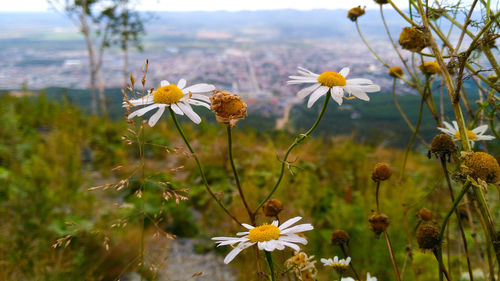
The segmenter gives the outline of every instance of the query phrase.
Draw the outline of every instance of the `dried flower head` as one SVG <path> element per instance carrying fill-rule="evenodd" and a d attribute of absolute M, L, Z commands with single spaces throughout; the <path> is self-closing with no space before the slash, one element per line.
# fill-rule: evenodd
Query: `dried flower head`
<path fill-rule="evenodd" d="M 384 214 L 375 214 L 370 217 L 368 221 L 372 230 L 375 234 L 378 239 L 379 235 L 387 229 L 390 223 L 388 216 Z"/>
<path fill-rule="evenodd" d="M 445 9 L 439 8 L 435 8 L 429 7 L 427 12 L 428 14 L 428 18 L 433 19 L 431 20 L 436 20 L 440 18 L 446 11 Z"/>
<path fill-rule="evenodd" d="M 334 245 L 341 245 L 348 244 L 350 239 L 350 238 L 347 232 L 343 230 L 334 230 L 331 236 L 331 243 Z"/>
<path fill-rule="evenodd" d="M 212 96 L 210 96 L 211 105 L 210 107 L 212 111 L 216 114 L 216 120 L 219 122 L 231 125 L 232 128 L 239 120 L 244 118 L 247 114 L 247 105 L 242 101 L 241 97 L 235 95 L 228 91 L 224 91 L 214 90 Z"/>
<path fill-rule="evenodd" d="M 352 8 L 349 10 L 348 11 L 348 15 L 347 17 L 352 21 L 356 21 L 358 17 L 363 16 L 361 15 L 365 14 L 365 9 L 360 6 Z"/>
<path fill-rule="evenodd" d="M 487 153 L 483 152 L 463 152 L 461 158 L 462 163 L 461 168 L 462 173 L 475 179 L 480 179 L 488 183 L 497 183 L 500 179 L 500 167 L 498 161 L 494 157 Z"/>
<path fill-rule="evenodd" d="M 492 75 L 488 75 L 487 78 L 490 82 L 495 83 L 498 81 L 498 76 L 495 74 L 490 74 Z"/>
<path fill-rule="evenodd" d="M 418 219 L 422 221 L 431 221 L 433 216 L 433 212 L 425 208 L 423 208 L 419 210 L 417 214 Z"/>
<path fill-rule="evenodd" d="M 389 3 L 388 2 L 388 0 L 374 0 L 375 2 L 381 5 Z"/>
<path fill-rule="evenodd" d="M 402 77 L 404 73 L 402 69 L 400 69 L 402 68 L 398 66 L 394 66 L 389 69 L 389 75 L 395 78 L 397 78 Z"/>
<path fill-rule="evenodd" d="M 414 52 L 419 52 L 424 48 L 429 46 L 429 41 L 427 37 L 421 28 L 409 27 L 405 27 L 400 35 L 399 39 L 399 43 L 402 48 Z"/>
<path fill-rule="evenodd" d="M 434 137 L 431 144 L 430 148 L 428 152 L 428 157 L 430 158 L 432 153 L 433 154 L 438 158 L 442 158 L 446 159 L 446 157 L 450 158 L 453 153 L 457 152 L 457 148 L 452 138 L 446 134 L 439 134 Z"/>
<path fill-rule="evenodd" d="M 440 68 L 437 62 L 424 62 L 424 63 L 419 66 L 419 67 L 423 74 L 430 75 L 436 74 L 440 73 Z"/>
<path fill-rule="evenodd" d="M 276 217 L 283 209 L 283 205 L 280 200 L 274 199 L 269 199 L 263 206 L 263 211 L 266 216 L 271 217 Z"/>
<path fill-rule="evenodd" d="M 420 248 L 424 250 L 433 250 L 438 248 L 440 244 L 439 237 L 440 229 L 436 226 L 432 224 L 425 224 L 421 226 L 420 226 L 418 230 L 417 231 L 417 241 Z"/>
<path fill-rule="evenodd" d="M 307 280 L 311 280 L 311 281 L 315 280 L 317 274 L 317 270 L 315 266 L 316 261 L 314 260 L 314 256 L 307 256 L 306 252 L 301 252 L 295 251 L 293 256 L 285 261 L 285 265 L 288 269 L 293 267 L 293 271 L 298 279 L 303 281 Z"/>
<path fill-rule="evenodd" d="M 387 163 L 381 162 L 382 163 L 377 163 L 374 167 L 372 175 L 372 179 L 377 182 L 382 181 L 384 181 L 390 178 L 392 174 L 392 171 L 390 167 Z"/>

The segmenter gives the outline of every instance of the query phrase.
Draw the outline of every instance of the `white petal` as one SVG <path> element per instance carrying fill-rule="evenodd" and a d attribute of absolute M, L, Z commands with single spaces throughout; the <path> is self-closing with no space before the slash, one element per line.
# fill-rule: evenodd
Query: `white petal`
<path fill-rule="evenodd" d="M 201 120 L 200 116 L 193 111 L 190 106 L 184 103 L 180 102 L 181 103 L 177 103 L 177 104 L 181 110 L 185 113 L 188 118 L 192 120 L 195 124 L 199 124 L 201 121 Z"/>
<path fill-rule="evenodd" d="M 305 68 L 299 66 L 298 69 L 302 71 L 306 72 L 310 74 L 319 76 L 319 75 Z"/>
<path fill-rule="evenodd" d="M 304 88 L 297 93 L 297 97 L 302 99 L 303 98 L 304 98 L 312 92 L 316 90 L 317 88 L 321 86 L 322 85 L 318 83 L 311 86 Z"/>
<path fill-rule="evenodd" d="M 312 106 L 317 100 L 328 92 L 329 88 L 324 86 L 320 86 L 318 89 L 313 92 L 309 99 L 308 104 L 307 103 L 308 108 L 311 108 Z"/>
<path fill-rule="evenodd" d="M 289 79 L 296 80 L 316 80 L 317 82 L 317 78 L 310 76 L 289 76 Z"/>
<path fill-rule="evenodd" d="M 198 106 L 202 106 L 208 108 L 206 109 L 211 109 L 209 104 L 208 104 L 204 102 L 191 99 L 187 99 L 186 101 L 190 104 Z"/>
<path fill-rule="evenodd" d="M 162 80 L 160 84 L 161 86 L 165 86 L 170 85 L 169 81 L 165 80 Z"/>
<path fill-rule="evenodd" d="M 186 94 L 190 92 L 197 93 L 211 92 L 211 91 L 215 90 L 215 86 L 213 85 L 202 83 L 200 84 L 196 84 L 183 89 L 182 91 Z"/>
<path fill-rule="evenodd" d="M 287 81 L 287 85 L 301 84 L 310 83 L 316 83 L 318 82 L 317 79 L 311 79 L 309 80 L 291 80 Z"/>
<path fill-rule="evenodd" d="M 362 91 L 367 92 L 376 92 L 381 90 L 380 86 L 375 84 L 371 84 L 373 85 L 351 85 L 352 90 L 353 89 L 356 88 Z"/>
<path fill-rule="evenodd" d="M 179 115 L 184 115 L 184 114 L 181 109 L 176 105 L 178 104 L 172 104 L 171 107 L 174 112 Z"/>
<path fill-rule="evenodd" d="M 369 101 L 370 99 L 368 95 L 361 89 L 360 90 L 359 86 L 352 86 L 351 88 L 352 92 L 352 96 L 353 95 L 358 98 L 362 100 Z"/>
<path fill-rule="evenodd" d="M 278 239 L 281 241 L 283 241 L 295 243 L 307 244 L 307 240 L 304 238 L 294 234 L 290 234 L 292 235 L 288 235 L 282 236 Z"/>
<path fill-rule="evenodd" d="M 446 134 L 451 135 L 456 135 L 450 131 L 449 130 L 444 128 L 438 127 L 437 129 Z"/>
<path fill-rule="evenodd" d="M 286 229 L 288 227 L 292 225 L 302 219 L 302 217 L 298 216 L 293 218 L 292 218 L 286 221 L 282 224 L 279 226 L 279 230 L 282 231 Z"/>
<path fill-rule="evenodd" d="M 255 243 L 241 243 L 235 248 L 225 257 L 224 262 L 226 264 L 228 264 L 230 262 L 243 250 L 254 244 Z"/>
<path fill-rule="evenodd" d="M 156 124 L 161 117 L 165 110 L 166 106 L 167 105 L 160 105 L 158 110 L 151 116 L 148 122 L 149 126 L 152 127 Z"/>
<path fill-rule="evenodd" d="M 477 138 L 477 140 L 492 140 L 496 138 L 495 136 L 487 135 L 478 135 Z"/>
<path fill-rule="evenodd" d="M 480 126 L 472 130 L 476 135 L 481 134 L 482 134 L 487 131 L 488 127 L 488 125 L 483 125 L 481 126 Z"/>
<path fill-rule="evenodd" d="M 250 233 L 247 231 L 245 232 L 240 232 L 236 233 L 237 236 L 246 235 Z"/>
<path fill-rule="evenodd" d="M 286 229 L 282 231 L 281 230 L 281 234 L 295 233 L 307 231 L 312 230 L 314 227 L 310 224 L 300 224 Z"/>
<path fill-rule="evenodd" d="M 184 79 L 180 79 L 177 84 L 177 87 L 181 89 L 183 89 L 186 85 L 186 80 Z"/>
<path fill-rule="evenodd" d="M 456 121 L 452 121 L 454 127 L 456 131 L 459 131 L 459 127 L 457 122 Z"/>
<path fill-rule="evenodd" d="M 360 78 L 353 78 L 355 79 L 350 79 L 346 81 L 346 84 L 358 85 L 363 84 L 373 84 L 372 80 L 368 79 Z"/>
<path fill-rule="evenodd" d="M 237 238 L 239 239 L 229 240 L 220 242 L 219 241 L 217 246 L 222 246 L 235 244 L 236 243 L 249 241 L 249 239 L 247 238 Z"/>
<path fill-rule="evenodd" d="M 285 246 L 287 246 L 297 251 L 300 251 L 300 247 L 299 246 L 292 243 L 287 242 L 283 241 L 281 243 Z"/>
<path fill-rule="evenodd" d="M 443 123 L 448 130 L 454 134 L 455 134 L 457 130 L 449 123 L 445 121 Z"/>
<path fill-rule="evenodd" d="M 346 77 L 347 77 L 350 71 L 351 70 L 347 67 L 344 68 L 343 67 L 339 73 L 340 74 L 345 78 Z"/>
<path fill-rule="evenodd" d="M 341 87 L 334 87 L 330 89 L 332 98 L 333 98 L 335 102 L 337 102 L 340 106 L 341 104 L 342 106 L 344 93 Z"/>
<path fill-rule="evenodd" d="M 153 95 L 151 94 L 149 94 L 137 99 L 134 99 L 127 101 L 129 102 L 124 102 L 122 103 L 122 107 L 131 107 L 131 103 L 133 106 L 146 105 L 153 103 Z"/>
<path fill-rule="evenodd" d="M 278 227 L 279 222 L 276 220 L 274 220 L 271 224 Z"/>
<path fill-rule="evenodd" d="M 204 101 L 210 104 L 210 98 L 204 95 L 198 94 L 192 94 L 191 99 L 195 99 L 199 100 Z"/>
<path fill-rule="evenodd" d="M 137 110 L 131 113 L 128 117 L 128 119 L 130 119 L 136 116 L 141 116 L 145 114 L 147 112 L 156 108 L 160 106 L 159 104 L 153 104 L 148 106 L 147 106 L 143 108 Z"/>

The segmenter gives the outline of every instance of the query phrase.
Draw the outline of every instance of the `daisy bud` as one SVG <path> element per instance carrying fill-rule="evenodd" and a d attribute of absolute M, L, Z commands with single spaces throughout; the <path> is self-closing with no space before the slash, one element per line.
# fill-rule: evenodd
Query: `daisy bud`
<path fill-rule="evenodd" d="M 403 73 L 404 75 L 402 68 L 398 66 L 394 66 L 389 69 L 389 75 L 395 78 L 398 78 L 403 76 Z"/>
<path fill-rule="evenodd" d="M 416 234 L 419 247 L 424 250 L 432 250 L 437 249 L 440 245 L 439 236 L 440 230 L 437 226 L 430 224 L 425 224 L 421 226 L 420 226 Z"/>
<path fill-rule="evenodd" d="M 429 46 L 429 41 L 427 37 L 424 33 L 420 28 L 410 27 L 405 27 L 400 35 L 399 39 L 399 43 L 403 49 L 408 50 L 412 52 L 419 52 L 424 48 Z"/>
<path fill-rule="evenodd" d="M 336 230 L 332 233 L 331 238 L 331 243 L 334 245 L 341 245 L 348 244 L 350 239 L 350 238 L 347 232 L 343 230 Z"/>
<path fill-rule="evenodd" d="M 488 183 L 497 183 L 500 179 L 500 167 L 498 161 L 494 157 L 487 153 L 483 152 L 464 152 L 461 157 L 461 163 L 462 161 L 461 169 L 462 173 L 471 177 L 474 179 L 480 179 Z"/>
<path fill-rule="evenodd" d="M 269 199 L 263 206 L 263 211 L 266 216 L 271 217 L 276 217 L 283 209 L 283 207 L 282 202 L 276 199 Z"/>
<path fill-rule="evenodd" d="M 349 10 L 348 11 L 348 15 L 347 17 L 352 21 L 356 21 L 358 17 L 363 16 L 361 15 L 365 14 L 365 10 L 359 6 L 357 7 L 355 7 Z"/>
<path fill-rule="evenodd" d="M 247 105 L 243 102 L 239 96 L 235 95 L 228 91 L 222 91 L 214 90 L 212 95 L 210 98 L 211 103 L 210 107 L 212 111 L 216 114 L 216 120 L 221 123 L 230 124 L 233 128 L 237 121 L 244 118 L 247 114 Z"/>
<path fill-rule="evenodd" d="M 419 220 L 424 221 L 431 221 L 433 216 L 432 212 L 429 210 L 425 208 L 423 208 L 419 210 L 417 216 Z"/>
<path fill-rule="evenodd" d="M 423 64 L 419 66 L 419 67 L 423 74 L 429 75 L 436 74 L 440 73 L 440 69 L 439 65 L 435 62 L 424 62 Z"/>
<path fill-rule="evenodd" d="M 370 217 L 368 221 L 372 230 L 375 234 L 377 238 L 379 237 L 381 233 L 385 231 L 388 227 L 390 223 L 389 218 L 384 214 L 375 214 Z"/>
<path fill-rule="evenodd" d="M 453 153 L 457 152 L 457 148 L 452 138 L 446 134 L 438 134 L 440 135 L 436 135 L 433 139 L 428 153 L 428 157 L 430 158 L 432 153 L 435 154 L 436 157 L 440 158 L 448 156 L 449 158 Z"/>
<path fill-rule="evenodd" d="M 392 172 L 390 166 L 386 163 L 382 163 L 384 162 L 380 163 L 377 163 L 374 167 L 372 175 L 372 179 L 376 182 L 384 181 L 390 178 L 392 174 Z"/>

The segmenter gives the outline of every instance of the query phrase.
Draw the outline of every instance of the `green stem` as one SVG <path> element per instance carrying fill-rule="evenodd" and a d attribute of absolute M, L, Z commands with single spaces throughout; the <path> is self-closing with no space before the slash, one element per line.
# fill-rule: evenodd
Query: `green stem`
<path fill-rule="evenodd" d="M 448 222 L 451 216 L 455 211 L 458 205 L 464 196 L 471 186 L 471 184 L 467 181 L 464 185 L 463 189 L 461 191 L 458 195 L 454 202 L 452 207 L 446 215 L 442 224 L 438 240 L 441 245 L 439 247 L 438 251 L 439 273 L 439 280 L 442 281 L 443 279 L 443 269 L 444 269 L 442 253 L 442 243 L 444 235 L 445 230 Z"/>
<path fill-rule="evenodd" d="M 273 261 L 272 259 L 271 252 L 265 251 L 264 251 L 265 253 L 267 262 L 270 270 L 271 280 L 274 281 L 276 280 L 275 277 Z"/>
<path fill-rule="evenodd" d="M 358 32 L 359 35 L 364 43 L 370 51 L 385 67 L 390 68 L 390 66 L 382 60 L 378 54 L 372 49 L 362 34 L 360 29 L 359 27 L 358 20 L 355 21 L 356 28 Z"/>
<path fill-rule="evenodd" d="M 227 124 L 226 127 L 227 131 L 228 145 L 228 153 L 230 162 L 238 191 L 242 201 L 247 211 L 252 224 L 254 224 L 255 219 L 252 212 L 249 207 L 246 201 L 241 185 L 237 171 L 234 161 L 232 149 L 232 130 L 231 125 Z"/>
<path fill-rule="evenodd" d="M 268 195 L 257 207 L 253 214 L 255 215 L 258 211 L 263 205 L 263 204 L 269 200 L 277 189 L 282 180 L 284 175 L 285 167 L 287 165 L 287 161 L 288 157 L 292 150 L 306 138 L 309 137 L 319 124 L 325 112 L 331 97 L 330 91 L 328 91 L 325 97 L 324 103 L 322 108 L 315 122 L 311 128 L 303 134 L 300 134 L 289 147 L 286 152 L 282 161 L 282 163 L 279 177 L 276 183 L 271 191 Z"/>
<path fill-rule="evenodd" d="M 211 189 L 209 185 L 204 171 L 198 158 L 186 137 L 176 117 L 176 115 L 171 108 L 172 107 L 168 107 L 173 121 L 178 131 L 185 143 L 194 158 L 197 165 L 202 178 L 202 180 L 207 190 L 212 197 L 229 217 L 235 221 L 237 223 L 241 225 L 241 223 L 231 214 L 217 197 Z"/>

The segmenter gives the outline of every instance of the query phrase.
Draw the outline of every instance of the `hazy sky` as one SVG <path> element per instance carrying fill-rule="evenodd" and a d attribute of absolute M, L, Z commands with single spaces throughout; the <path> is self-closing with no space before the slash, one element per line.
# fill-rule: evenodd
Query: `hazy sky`
<path fill-rule="evenodd" d="M 309 10 L 312 9 L 337 9 L 341 8 L 346 9 L 359 5 L 369 8 L 376 8 L 379 6 L 372 0 L 255 0 L 251 1 L 233 0 L 184 0 L 180 1 L 164 0 L 137 0 L 141 4 L 136 6 L 139 10 L 162 11 L 203 11 L 226 10 L 230 11 L 247 10 L 289 9 Z M 3 2 L 0 6 L 0 11 L 45 11 L 49 9 L 49 6 L 45 0 L 0 0 Z M 407 8 L 408 0 L 393 0 L 400 8 Z"/>

